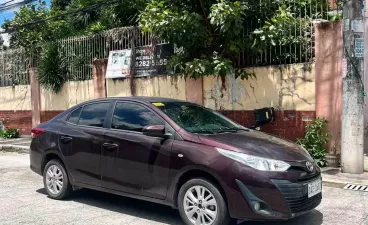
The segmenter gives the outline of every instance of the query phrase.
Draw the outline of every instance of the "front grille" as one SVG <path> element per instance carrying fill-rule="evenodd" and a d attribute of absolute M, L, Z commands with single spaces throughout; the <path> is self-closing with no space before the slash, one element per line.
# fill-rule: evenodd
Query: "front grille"
<path fill-rule="evenodd" d="M 319 177 L 321 173 L 317 171 L 313 172 L 315 173 L 304 173 L 304 177 L 303 175 L 297 180 L 301 182 L 313 180 Z"/>
<path fill-rule="evenodd" d="M 295 199 L 287 199 L 290 209 L 292 213 L 296 213 L 310 210 L 314 208 L 319 205 L 320 201 L 322 198 L 322 194 L 320 193 L 310 198 L 307 196 Z"/>
<path fill-rule="evenodd" d="M 288 204 L 291 212 L 293 213 L 297 213 L 311 210 L 317 206 L 322 198 L 322 194 L 320 193 L 310 198 L 308 198 L 308 182 L 294 183 L 289 182 L 291 181 L 283 180 L 272 180 L 272 181 L 277 187 L 280 190 Z M 314 180 L 309 180 L 312 181 L 317 179 L 312 179 Z"/>

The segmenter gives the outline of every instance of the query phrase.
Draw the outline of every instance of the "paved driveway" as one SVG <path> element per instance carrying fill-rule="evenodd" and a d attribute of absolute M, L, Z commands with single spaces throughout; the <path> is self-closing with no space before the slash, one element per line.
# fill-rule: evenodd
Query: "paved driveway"
<path fill-rule="evenodd" d="M 177 211 L 165 206 L 94 191 L 86 190 L 75 191 L 69 200 L 61 201 L 56 201 L 47 197 L 44 190 L 41 177 L 30 171 L 29 166 L 28 154 L 6 153 L 0 153 L 0 224 L 92 224 L 105 225 L 114 224 L 131 225 L 182 224 Z M 350 191 L 328 187 L 324 187 L 324 198 L 322 204 L 315 210 L 308 214 L 293 220 L 285 222 L 270 222 L 266 223 L 256 222 L 244 222 L 243 225 L 319 225 L 323 224 L 328 225 L 351 225 L 368 224 L 368 221 L 364 222 L 368 214 L 368 193 Z"/>

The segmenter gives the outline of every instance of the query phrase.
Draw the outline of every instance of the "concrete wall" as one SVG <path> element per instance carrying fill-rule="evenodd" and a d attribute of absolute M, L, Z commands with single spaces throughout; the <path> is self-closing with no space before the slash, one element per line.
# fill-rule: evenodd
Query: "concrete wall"
<path fill-rule="evenodd" d="M 316 61 L 316 116 L 328 120 L 327 129 L 330 134 L 328 149 L 330 153 L 341 153 L 341 127 L 342 105 L 342 68 L 343 50 L 342 27 L 342 21 L 338 22 L 316 23 L 315 26 L 315 39 Z"/>
<path fill-rule="evenodd" d="M 226 78 L 224 84 L 221 78 L 211 77 L 205 77 L 203 81 L 204 103 L 205 106 L 218 110 L 235 121 L 245 126 L 251 126 L 255 124 L 254 109 L 266 107 L 275 107 L 275 119 L 273 122 L 261 127 L 261 130 L 282 137 L 295 141 L 299 138 L 303 137 L 305 133 L 305 126 L 315 119 L 315 69 L 314 64 L 293 64 L 291 65 L 259 67 L 251 68 L 250 71 L 256 74 L 256 78 L 247 80 L 236 79 L 230 76 Z"/>
<path fill-rule="evenodd" d="M 25 133 L 29 133 L 32 125 L 31 104 L 31 90 L 30 85 L 18 85 L 16 86 L 0 87 L 0 120 L 5 128 L 15 128 L 20 129 L 20 132 Z"/>
<path fill-rule="evenodd" d="M 65 83 L 62 90 L 57 94 L 51 92 L 42 88 L 41 89 L 41 111 L 62 111 L 67 109 L 75 105 L 80 103 L 94 98 L 94 88 L 92 79 L 87 81 L 71 81 Z"/>
<path fill-rule="evenodd" d="M 15 111 L 20 110 L 31 110 L 31 90 L 30 85 L 15 85 L 17 86 L 0 87 L 0 109 L 3 110 L 11 110 Z"/>
<path fill-rule="evenodd" d="M 280 66 L 256 67 L 248 71 L 256 73 L 256 78 L 246 80 L 236 79 L 230 76 L 227 77 L 224 85 L 221 78 L 210 76 L 203 79 L 204 96 L 204 105 L 217 110 L 252 110 L 256 108 L 269 107 L 273 107 L 279 110 L 288 110 L 311 111 L 315 111 L 315 70 L 313 64 L 294 64 L 290 65 Z"/>
<path fill-rule="evenodd" d="M 134 81 L 134 88 L 136 96 L 156 96 L 172 98 L 186 100 L 186 81 L 183 76 L 177 75 L 173 75 L 171 76 L 160 76 L 148 77 L 136 78 Z M 107 79 L 106 81 L 107 97 L 118 97 L 131 96 L 130 83 L 130 79 Z"/>

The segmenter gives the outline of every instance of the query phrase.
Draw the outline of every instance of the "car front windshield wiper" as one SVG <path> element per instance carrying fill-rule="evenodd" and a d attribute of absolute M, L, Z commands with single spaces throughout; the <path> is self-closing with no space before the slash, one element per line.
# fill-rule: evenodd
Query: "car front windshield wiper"
<path fill-rule="evenodd" d="M 232 132 L 235 133 L 239 131 L 249 131 L 249 129 L 243 128 L 229 128 L 227 129 L 217 130 L 213 132 L 218 133 Z"/>
<path fill-rule="evenodd" d="M 197 131 L 193 131 L 190 133 L 203 134 L 215 134 L 215 132 L 211 130 L 199 130 Z"/>

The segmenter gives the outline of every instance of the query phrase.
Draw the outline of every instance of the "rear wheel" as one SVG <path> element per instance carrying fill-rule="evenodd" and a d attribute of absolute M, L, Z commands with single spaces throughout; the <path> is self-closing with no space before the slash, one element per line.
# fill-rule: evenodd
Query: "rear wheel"
<path fill-rule="evenodd" d="M 178 204 L 179 212 L 185 224 L 190 225 L 226 225 L 230 223 L 230 218 L 225 200 L 218 188 L 215 185 L 208 181 L 200 178 L 187 181 L 181 188 L 179 192 L 178 199 Z"/>
<path fill-rule="evenodd" d="M 46 191 L 51 198 L 60 200 L 65 198 L 71 193 L 72 189 L 64 165 L 58 160 L 50 160 L 46 165 L 43 174 L 44 188 L 45 186 Z"/>

